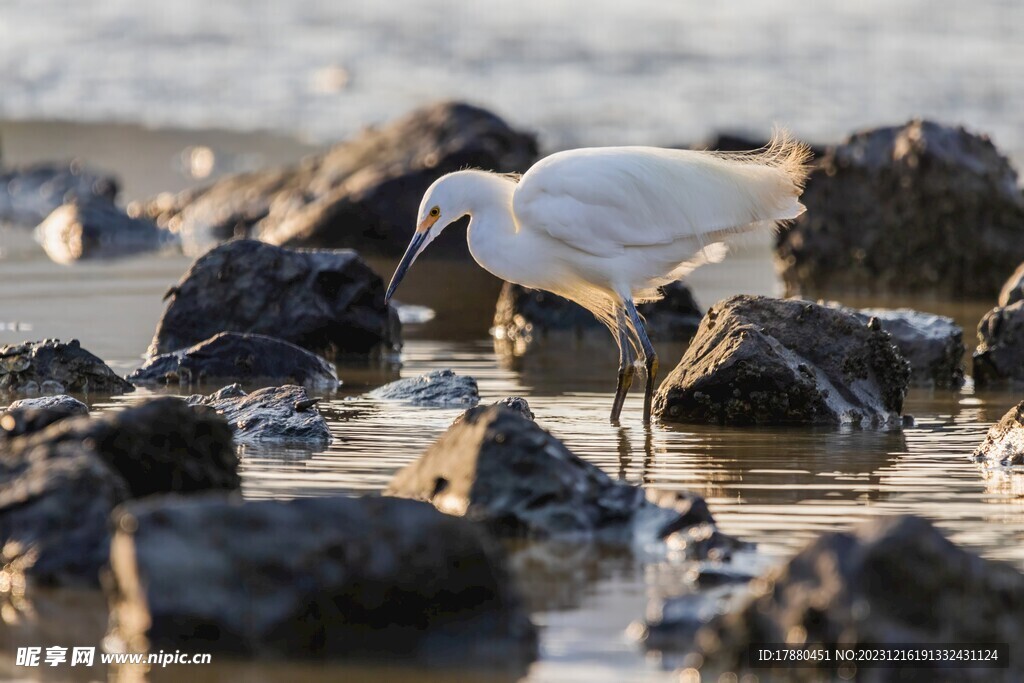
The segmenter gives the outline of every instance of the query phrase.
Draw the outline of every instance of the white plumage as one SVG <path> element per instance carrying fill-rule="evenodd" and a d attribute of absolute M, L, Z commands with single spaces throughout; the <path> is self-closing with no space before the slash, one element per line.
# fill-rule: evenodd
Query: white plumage
<path fill-rule="evenodd" d="M 611 419 L 615 422 L 632 378 L 633 352 L 644 359 L 648 375 L 644 418 L 648 421 L 657 361 L 633 302 L 658 298 L 658 287 L 681 277 L 703 263 L 720 259 L 725 253 L 723 241 L 733 234 L 774 227 L 778 221 L 796 218 L 804 209 L 798 200 L 807 173 L 808 148 L 778 131 L 765 149 L 746 153 L 725 153 L 640 147 L 618 147 L 579 149 L 556 153 L 536 163 L 517 183 L 513 177 L 480 171 L 462 171 L 441 177 L 427 190 L 421 203 L 417 231 L 388 289 L 388 299 L 412 262 L 446 225 L 468 213 L 471 219 L 468 237 L 471 254 L 485 269 L 506 280 L 566 297 L 589 309 L 611 329 L 620 347 L 619 385 Z"/>
<path fill-rule="evenodd" d="M 701 244 L 708 235 L 739 228 L 761 221 L 795 218 L 802 208 L 797 199 L 799 191 L 791 174 L 778 165 L 767 165 L 765 156 L 728 156 L 707 152 L 641 147 L 613 147 L 575 150 L 554 154 L 537 163 L 523 176 L 512 200 L 516 219 L 524 229 L 538 229 L 579 250 L 605 257 L 620 255 L 631 247 L 665 246 L 682 240 Z"/>

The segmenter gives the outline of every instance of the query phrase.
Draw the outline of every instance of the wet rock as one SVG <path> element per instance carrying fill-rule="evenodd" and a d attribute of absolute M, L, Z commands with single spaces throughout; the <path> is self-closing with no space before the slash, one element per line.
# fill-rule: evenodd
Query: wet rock
<path fill-rule="evenodd" d="M 920 291 L 953 298 L 994 295 L 1002 284 L 1001 278 L 1024 260 L 1024 241 L 1019 238 L 1024 219 L 1024 200 L 1015 171 L 987 137 L 972 134 L 961 128 L 917 120 L 901 126 L 871 130 L 851 136 L 845 143 L 827 152 L 812 173 L 801 200 L 809 210 L 780 233 L 776 251 L 788 293 L 847 288 L 880 291 Z"/>
<path fill-rule="evenodd" d="M 23 399 L 13 402 L 0 416 L 0 443 L 7 439 L 40 431 L 54 422 L 70 417 L 88 415 L 88 407 L 83 403 L 67 395 L 58 395 L 35 398 Z"/>
<path fill-rule="evenodd" d="M 562 443 L 520 413 L 499 405 L 472 409 L 415 461 L 398 472 L 389 484 L 386 494 L 428 501 L 443 512 L 462 516 L 485 525 L 493 534 L 505 537 L 579 537 L 626 541 L 653 541 L 681 528 L 689 518 L 694 524 L 711 517 L 700 512 L 701 501 L 674 499 L 665 508 L 647 499 L 642 488 L 612 479 L 600 469 L 571 453 Z"/>
<path fill-rule="evenodd" d="M 973 374 L 976 386 L 981 387 L 1010 383 L 1015 385 L 1024 383 L 1024 300 L 1005 306 L 997 307 L 988 312 L 979 323 L 977 332 L 979 343 L 973 355 Z"/>
<path fill-rule="evenodd" d="M 69 416 L 87 415 L 89 411 L 87 405 L 75 398 L 67 395 L 51 395 L 39 397 L 20 399 L 13 402 L 6 408 L 8 412 L 17 410 L 36 409 L 47 409 L 63 411 Z"/>
<path fill-rule="evenodd" d="M 854 316 L 835 309 L 803 301 L 739 295 L 718 303 L 709 311 L 676 369 L 664 380 L 655 397 L 654 413 L 664 421 L 742 424 L 860 424 L 866 426 L 898 426 L 910 372 L 909 365 L 877 322 L 866 324 Z"/>
<path fill-rule="evenodd" d="M 751 544 L 723 533 L 715 526 L 708 512 L 708 519 L 697 521 L 669 535 L 666 539 L 669 549 L 686 561 L 709 561 L 718 563 L 729 562 L 736 551 L 754 549 Z"/>
<path fill-rule="evenodd" d="M 87 168 L 77 161 L 65 163 L 43 163 L 7 168 L 0 167 L 0 221 L 31 228 L 36 226 L 62 204 L 76 199 L 88 201 L 94 199 L 101 199 L 112 203 L 118 192 L 118 184 L 115 178 L 107 174 Z"/>
<path fill-rule="evenodd" d="M 1024 299 L 1024 263 L 1022 263 L 1004 284 L 1000 292 L 998 300 L 998 305 L 1004 307 Z"/>
<path fill-rule="evenodd" d="M 457 375 L 454 371 L 447 369 L 434 371 L 417 377 L 401 379 L 384 385 L 370 392 L 368 396 L 378 399 L 403 401 L 422 406 L 443 407 L 475 406 L 480 400 L 476 381 L 471 377 Z"/>
<path fill-rule="evenodd" d="M 790 642 L 796 633 L 808 647 L 851 647 L 905 643 L 932 644 L 944 643 L 975 644 L 1014 642 L 1024 626 L 1024 576 L 1011 566 L 985 560 L 953 545 L 925 519 L 909 516 L 891 516 L 859 527 L 850 533 L 825 533 L 783 566 L 751 584 L 752 595 L 731 612 L 714 620 L 697 634 L 695 646 L 705 661 L 704 673 L 743 670 L 750 645 Z M 993 681 L 991 669 L 956 669 L 956 681 Z M 789 670 L 788 680 L 801 681 L 820 680 L 820 672 L 806 666 Z M 1010 657 L 1011 681 L 1024 677 L 1024 663 Z M 935 670 L 914 680 L 936 680 Z M 695 645 L 682 641 L 679 646 L 689 649 Z M 871 680 L 896 680 L 888 677 Z"/>
<path fill-rule="evenodd" d="M 289 342 L 259 334 L 223 332 L 183 350 L 166 353 L 149 359 L 126 379 L 136 384 L 179 384 L 189 386 L 239 380 L 249 384 L 289 383 L 330 391 L 336 389 L 339 383 L 334 365 L 313 353 Z"/>
<path fill-rule="evenodd" d="M 1024 465 L 1024 402 L 1021 402 L 1006 413 L 999 422 L 990 428 L 984 440 L 974 452 L 973 457 L 976 462 L 1005 467 L 1020 466 Z"/>
<path fill-rule="evenodd" d="M 109 556 L 109 515 L 115 506 L 128 498 L 160 493 L 238 489 L 237 459 L 230 441 L 230 431 L 222 418 L 206 407 L 188 407 L 183 400 L 168 397 L 151 400 L 116 413 L 107 413 L 98 418 L 80 417 L 66 418 L 42 430 L 3 442 L 4 457 L 0 459 L 0 541 L 5 561 L 36 580 L 51 583 L 97 584 L 99 570 Z"/>
<path fill-rule="evenodd" d="M 327 658 L 432 664 L 482 664 L 522 668 L 536 657 L 536 634 L 506 569 L 503 552 L 472 525 L 417 502 L 377 497 L 342 497 L 244 502 L 205 497 L 188 500 L 167 498 L 125 504 L 115 514 L 117 530 L 111 549 L 113 579 L 110 588 L 113 634 L 133 652 L 138 648 L 214 652 L 265 658 Z"/>
<path fill-rule="evenodd" d="M 29 394 L 53 394 L 69 392 L 84 393 L 119 394 L 133 391 L 134 387 L 116 374 L 101 360 L 81 347 L 77 339 L 65 344 L 57 340 L 51 339 L 34 342 L 27 342 L 0 347 L 0 393 Z"/>
<path fill-rule="evenodd" d="M 853 309 L 829 303 L 829 307 L 837 307 L 845 312 L 855 315 L 867 324 L 873 317 L 880 322 L 882 329 L 890 334 L 893 342 L 911 364 L 911 380 L 912 385 L 959 389 L 964 383 L 963 357 L 965 352 L 962 329 L 951 318 L 907 309 Z"/>
<path fill-rule="evenodd" d="M 306 250 L 283 249 L 248 239 L 226 243 L 199 258 L 176 286 L 169 291 L 169 301 L 148 352 L 152 356 L 190 347 L 224 330 L 269 335 L 288 341 L 332 360 L 342 356 L 389 352 L 400 348 L 400 326 L 395 310 L 384 303 L 385 283 L 352 251 Z"/>
<path fill-rule="evenodd" d="M 80 417 L 62 420 L 40 432 L 12 441 L 10 447 L 13 452 L 37 452 L 53 459 L 84 451 L 92 452 L 125 480 L 132 497 L 139 497 L 157 493 L 180 492 L 184 493 L 209 490 L 233 490 L 239 487 L 238 462 L 231 441 L 231 432 L 224 420 L 211 409 L 201 406 L 191 407 L 179 398 L 163 397 L 144 401 L 117 412 L 108 412 L 97 418 Z"/>
<path fill-rule="evenodd" d="M 107 199 L 77 201 L 65 204 L 55 209 L 37 228 L 37 237 L 49 257 L 57 263 L 66 264 L 88 259 L 109 259 L 145 253 L 177 245 L 177 236 L 168 231 L 160 229 L 148 219 L 133 217 Z"/>
<path fill-rule="evenodd" d="M 0 461 L 0 544 L 3 564 L 42 583 L 96 584 L 99 570 L 108 560 L 109 516 L 114 507 L 128 497 L 125 482 L 94 454 L 82 449 L 70 449 L 56 458 L 44 448 L 33 447 L 8 451 Z"/>
<path fill-rule="evenodd" d="M 326 444 L 331 438 L 327 423 L 317 409 L 316 404 L 319 399 L 311 399 L 304 388 L 299 386 L 268 387 L 246 394 L 238 384 L 232 384 L 208 396 L 194 395 L 186 400 L 191 405 L 203 405 L 214 409 L 225 418 L 233 431 L 235 440 L 244 443 L 271 441 L 312 441 Z"/>
<path fill-rule="evenodd" d="M 519 397 L 507 397 L 490 405 L 504 407 L 518 413 L 526 419 L 533 421 L 535 417 L 526 399 Z M 463 421 L 472 409 L 471 408 L 461 414 L 453 421 L 453 425 L 458 424 Z"/>
<path fill-rule="evenodd" d="M 239 236 L 253 237 L 275 244 L 291 246 L 350 247 L 369 253 L 401 255 L 411 236 L 421 195 L 438 176 L 473 166 L 502 172 L 525 171 L 538 157 L 534 136 L 513 130 L 505 122 L 490 112 L 461 103 L 441 103 L 419 109 L 396 121 L 366 131 L 324 153 L 305 160 L 299 167 L 261 171 L 224 178 L 205 188 L 186 192 L 174 198 L 161 197 L 151 202 L 147 210 L 162 225 L 171 226 L 182 234 L 187 253 L 197 255 L 224 240 Z M 450 230 L 437 241 L 428 254 L 468 254 L 462 230 Z"/>
<path fill-rule="evenodd" d="M 580 334 L 592 331 L 607 334 L 606 328 L 587 310 L 575 303 L 548 292 L 530 289 L 511 283 L 504 283 L 496 307 L 493 332 L 497 338 L 512 340 L 522 339 L 527 341 L 538 335 L 561 332 Z M 663 287 L 664 298 L 658 301 L 640 304 L 637 309 L 646 319 L 648 331 L 653 340 L 688 340 L 695 334 L 703 315 L 690 290 L 683 282 L 679 281 Z"/>

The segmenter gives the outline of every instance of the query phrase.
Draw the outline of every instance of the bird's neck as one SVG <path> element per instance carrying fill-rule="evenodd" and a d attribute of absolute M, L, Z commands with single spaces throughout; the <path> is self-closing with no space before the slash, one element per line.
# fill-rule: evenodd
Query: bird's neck
<path fill-rule="evenodd" d="M 464 211 L 471 218 L 467 237 L 471 254 L 480 265 L 493 274 L 503 279 L 517 282 L 515 264 L 520 263 L 519 252 L 528 248 L 517 229 L 512 206 L 516 183 L 508 177 L 481 171 L 464 171 L 452 175 L 460 196 Z"/>

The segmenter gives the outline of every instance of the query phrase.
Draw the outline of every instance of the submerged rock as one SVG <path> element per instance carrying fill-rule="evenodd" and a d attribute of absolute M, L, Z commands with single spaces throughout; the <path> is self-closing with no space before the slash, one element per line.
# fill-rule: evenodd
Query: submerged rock
<path fill-rule="evenodd" d="M 953 545 L 924 518 L 893 515 L 856 528 L 852 533 L 825 533 L 783 566 L 751 584 L 752 595 L 727 615 L 716 618 L 698 633 L 695 642 L 678 642 L 680 649 L 696 649 L 705 661 L 704 671 L 714 681 L 713 671 L 744 671 L 750 645 L 791 642 L 795 632 L 808 647 L 850 647 L 909 643 L 978 645 L 1013 642 L 1024 628 L 1024 575 L 1008 565 L 982 559 Z M 1010 656 L 1010 670 L 956 668 L 956 681 L 1019 680 L 1024 674 L 1024 663 Z M 803 667 L 787 669 L 789 681 L 821 680 L 821 672 L 805 662 Z M 940 671 L 933 670 L 919 680 L 935 680 Z"/>
<path fill-rule="evenodd" d="M 111 549 L 112 581 L 109 589 L 113 634 L 133 652 L 138 648 L 214 652 L 264 658 L 323 658 L 448 665 L 470 664 L 521 669 L 536 657 L 536 634 L 506 568 L 503 553 L 472 525 L 418 502 L 376 497 L 341 497 L 245 502 L 206 497 L 189 500 L 166 498 L 126 504 L 115 513 L 117 530 Z"/>
<path fill-rule="evenodd" d="M 27 342 L 0 347 L 0 393 L 31 394 L 54 394 L 72 391 L 78 393 L 120 394 L 133 391 L 134 387 L 116 374 L 100 359 L 82 348 L 77 339 L 65 344 L 53 339 L 34 342 Z"/>
<path fill-rule="evenodd" d="M 706 315 L 697 334 L 674 371 L 664 380 L 655 397 L 654 413 L 665 421 L 743 424 L 848 424 L 898 426 L 909 377 L 909 366 L 878 321 L 866 324 L 846 312 L 807 302 L 738 295 L 717 303 Z"/>
<path fill-rule="evenodd" d="M 1005 467 L 1020 466 L 1024 465 L 1024 402 L 1021 402 L 1006 413 L 999 422 L 990 428 L 984 440 L 974 452 L 973 457 L 976 462 Z"/>
<path fill-rule="evenodd" d="M 588 311 L 577 304 L 549 292 L 530 289 L 511 283 L 505 283 L 499 296 L 493 322 L 495 335 L 502 339 L 528 339 L 537 334 L 543 335 L 555 332 L 571 332 L 579 334 L 593 330 L 607 335 L 607 329 Z M 646 319 L 648 331 L 653 339 L 686 340 L 691 339 L 699 325 L 703 315 L 690 290 L 682 281 L 663 286 L 664 299 L 654 302 L 640 304 L 637 309 Z"/>
<path fill-rule="evenodd" d="M 84 449 L 69 449 L 55 458 L 46 448 L 9 449 L 0 460 L 0 545 L 3 563 L 43 583 L 80 584 L 96 584 L 99 570 L 108 560 L 109 516 L 113 508 L 129 496 L 125 482 L 94 454 Z"/>
<path fill-rule="evenodd" d="M 972 134 L 961 128 L 917 120 L 901 126 L 871 130 L 854 135 L 824 156 L 811 174 L 801 200 L 809 209 L 778 236 L 777 254 L 788 293 L 843 288 L 868 289 L 879 291 L 922 291 L 953 298 L 995 295 L 1002 283 L 1002 278 L 1024 259 L 1024 241 L 1019 238 L 1024 219 L 1024 200 L 1015 171 L 987 137 Z"/>
<path fill-rule="evenodd" d="M 577 536 L 629 542 L 660 539 L 682 529 L 711 519 L 701 498 L 681 496 L 651 502 L 641 488 L 612 479 L 600 469 L 574 455 L 562 443 L 520 413 L 500 405 L 472 409 L 421 456 L 396 474 L 385 491 L 390 495 L 427 501 L 445 513 L 463 516 L 486 526 L 493 534 L 505 537 L 530 537 Z"/>
<path fill-rule="evenodd" d="M 0 416 L 0 444 L 5 439 L 12 438 L 40 431 L 55 422 L 70 417 L 88 415 L 88 406 L 72 397 L 65 395 L 15 400 Z"/>
<path fill-rule="evenodd" d="M 299 386 L 268 387 L 248 394 L 236 383 L 207 396 L 193 395 L 186 400 L 191 405 L 203 405 L 214 409 L 225 418 L 233 431 L 235 440 L 244 443 L 267 441 L 312 441 L 326 443 L 330 441 L 330 432 L 326 421 L 317 409 L 316 404 L 319 399 L 310 399 L 304 388 Z"/>
<path fill-rule="evenodd" d="M 170 290 L 168 303 L 148 352 L 151 357 L 189 347 L 224 331 L 245 332 L 278 337 L 332 360 L 342 356 L 389 352 L 400 348 L 400 326 L 395 310 L 384 303 L 385 283 L 352 251 L 309 251 L 285 249 L 249 240 L 225 243 L 197 260 L 177 285 Z"/>
<path fill-rule="evenodd" d="M 131 216 L 106 198 L 89 201 L 75 201 L 56 208 L 37 228 L 37 237 L 49 257 L 57 263 L 67 264 L 86 259 L 105 259 L 122 257 L 155 251 L 176 244 L 178 238 L 172 233 L 160 229 L 149 220 Z"/>
<path fill-rule="evenodd" d="M 973 355 L 973 374 L 976 385 L 980 387 L 1008 383 L 1019 384 L 1024 382 L 1024 299 L 1011 304 L 994 308 L 985 315 L 979 323 L 977 332 L 979 343 Z"/>
<path fill-rule="evenodd" d="M 309 157 L 298 167 L 271 169 L 223 178 L 205 188 L 187 191 L 173 198 L 162 197 L 152 201 L 146 211 L 162 225 L 169 225 L 182 234 L 187 254 L 197 255 L 224 240 L 244 235 L 282 246 L 353 247 L 367 252 L 401 255 L 413 232 L 420 197 L 433 181 L 446 173 L 472 167 L 504 172 L 525 171 L 538 157 L 534 136 L 516 131 L 490 112 L 461 103 L 441 103 L 421 108 L 395 121 L 366 131 L 320 155 Z M 465 239 L 457 229 L 443 235 L 429 253 L 467 254 Z"/>
<path fill-rule="evenodd" d="M 31 228 L 36 226 L 62 204 L 78 199 L 86 201 L 97 199 L 113 202 L 118 192 L 118 183 L 113 176 L 85 167 L 78 160 L 64 163 L 42 163 L 10 168 L 0 168 L 0 221 Z"/>
<path fill-rule="evenodd" d="M 230 381 L 241 381 L 249 384 L 264 383 L 281 383 L 296 384 L 323 390 L 335 390 L 339 383 L 334 365 L 321 357 L 294 344 L 276 338 L 258 334 L 222 332 L 191 347 L 150 358 L 143 366 L 128 376 L 128 380 L 136 384 L 156 383 L 165 384 L 179 384 L 189 386 Z"/>
<path fill-rule="evenodd" d="M 952 318 L 908 309 L 853 309 L 830 303 L 829 307 L 835 307 L 854 315 L 867 323 L 873 318 L 879 321 L 883 330 L 889 333 L 894 343 L 911 365 L 911 383 L 915 385 L 959 389 L 964 383 L 963 359 L 965 351 L 962 328 L 955 324 Z"/>
<path fill-rule="evenodd" d="M 370 392 L 368 396 L 378 399 L 403 401 L 418 405 L 437 407 L 450 407 L 475 406 L 480 400 L 476 381 L 471 377 L 458 375 L 450 369 L 435 371 L 416 377 L 402 379 L 386 384 Z"/>

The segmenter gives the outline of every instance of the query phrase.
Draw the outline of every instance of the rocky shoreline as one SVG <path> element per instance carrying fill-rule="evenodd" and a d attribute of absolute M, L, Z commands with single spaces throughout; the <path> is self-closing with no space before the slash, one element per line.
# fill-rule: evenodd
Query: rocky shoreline
<path fill-rule="evenodd" d="M 855 530 L 824 534 L 782 566 L 761 574 L 735 558 L 758 554 L 755 538 L 737 538 L 718 529 L 712 505 L 690 491 L 658 491 L 614 478 L 567 448 L 519 396 L 494 401 L 471 376 L 444 369 L 374 387 L 360 394 L 365 403 L 398 402 L 410 411 L 467 408 L 433 445 L 396 473 L 381 494 L 286 501 L 249 501 L 242 496 L 238 445 L 298 443 L 321 449 L 336 438 L 320 410 L 347 378 L 338 363 L 394 363 L 404 343 L 398 311 L 384 300 L 384 281 L 363 256 L 398 253 L 405 245 L 421 190 L 439 174 L 469 165 L 523 171 L 540 155 L 535 137 L 474 106 L 445 102 L 415 112 L 296 165 L 224 177 L 207 186 L 125 209 L 117 205 L 117 179 L 76 163 L 1 170 L 0 219 L 37 229 L 46 253 L 61 264 L 171 248 L 196 257 L 191 269 L 170 290 L 144 364 L 124 379 L 75 340 L 29 340 L 0 348 L 0 395 L 13 402 L 0 416 L 0 539 L 6 571 L 36 592 L 51 586 L 102 587 L 110 603 L 110 638 L 128 651 L 186 648 L 240 658 L 395 661 L 433 666 L 492 666 L 522 673 L 538 655 L 539 632 L 517 579 L 516 544 L 558 543 L 585 554 L 598 545 L 694 570 L 693 587 L 657 605 L 658 618 L 636 618 L 642 647 L 699 655 L 711 670 L 742 671 L 744 650 L 753 642 L 784 642 L 799 628 L 807 644 L 1010 641 L 1024 613 L 1024 575 L 959 549 L 925 519 L 894 515 Z M 701 308 L 684 282 L 670 284 L 662 300 L 641 307 L 655 338 L 689 345 L 656 393 L 655 415 L 665 425 L 899 430 L 912 422 L 903 402 L 911 385 L 939 392 L 1024 384 L 1024 305 L 1021 295 L 1024 201 L 1015 172 L 985 137 L 923 120 L 856 134 L 841 145 L 820 149 L 805 199 L 809 211 L 780 234 L 776 252 L 790 293 L 816 289 L 836 274 L 843 285 L 987 296 L 997 305 L 978 323 L 979 348 L 966 368 L 963 331 L 949 318 L 911 309 L 853 309 L 842 302 L 738 295 Z M 496 302 L 493 334 L 524 352 L 550 338 L 607 334 L 585 311 L 553 296 L 507 285 Z M 1005 415 L 971 457 L 984 469 L 1024 478 L 1021 403 Z M 119 411 L 89 414 L 89 404 L 150 386 L 179 387 L 188 398 L 144 398 Z M 924 239 L 936 224 L 952 235 L 953 246 Z M 452 243 L 446 256 L 464 260 L 466 247 Z M 951 619 L 965 603 L 975 607 L 968 620 Z"/>

